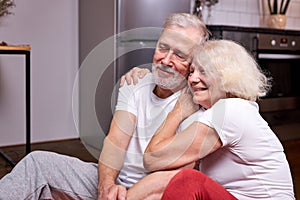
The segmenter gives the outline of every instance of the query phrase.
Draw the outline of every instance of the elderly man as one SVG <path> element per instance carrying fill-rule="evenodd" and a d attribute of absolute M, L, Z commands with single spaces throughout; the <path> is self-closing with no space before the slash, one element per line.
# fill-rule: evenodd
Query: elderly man
<path fill-rule="evenodd" d="M 190 56 L 194 48 L 208 38 L 208 32 L 204 24 L 195 16 L 184 13 L 170 15 L 166 20 L 154 54 L 152 74 L 149 74 L 139 81 L 137 85 L 125 85 L 119 89 L 118 100 L 112 122 L 99 159 L 99 163 L 86 163 L 74 158 L 49 152 L 32 152 L 19 162 L 15 167 L 12 172 L 0 180 L 0 199 L 63 199 L 67 198 L 78 199 L 132 199 L 143 199 L 151 197 L 159 199 L 170 178 L 175 175 L 174 171 L 153 173 L 149 175 L 143 166 L 143 153 L 150 139 L 175 104 L 181 90 L 186 84 L 186 78 L 191 60 Z M 164 178 L 158 185 L 156 177 L 164 172 Z M 157 182 L 154 186 L 153 181 Z"/>

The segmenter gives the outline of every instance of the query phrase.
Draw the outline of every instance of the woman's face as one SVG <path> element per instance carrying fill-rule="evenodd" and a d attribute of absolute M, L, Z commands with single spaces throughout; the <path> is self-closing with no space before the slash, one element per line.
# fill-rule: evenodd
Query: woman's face
<path fill-rule="evenodd" d="M 190 73 L 188 77 L 188 82 L 190 90 L 193 96 L 193 99 L 194 103 L 198 104 L 207 109 L 209 108 L 220 99 L 224 98 L 226 97 L 225 92 L 221 90 L 220 84 L 221 82 L 219 78 L 214 78 L 210 75 L 201 67 L 195 66 L 193 63 L 190 67 Z M 213 76 L 216 77 L 218 76 Z"/>

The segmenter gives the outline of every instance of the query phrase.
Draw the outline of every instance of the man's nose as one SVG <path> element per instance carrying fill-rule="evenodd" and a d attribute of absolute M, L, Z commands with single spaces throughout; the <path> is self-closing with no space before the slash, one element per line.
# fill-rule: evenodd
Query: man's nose
<path fill-rule="evenodd" d="M 167 52 L 162 60 L 162 63 L 165 65 L 170 65 L 172 59 L 173 53 L 171 50 Z"/>

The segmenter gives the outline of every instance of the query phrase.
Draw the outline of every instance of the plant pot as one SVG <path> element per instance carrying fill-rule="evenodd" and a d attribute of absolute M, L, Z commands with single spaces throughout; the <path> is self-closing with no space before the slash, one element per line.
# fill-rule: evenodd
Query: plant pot
<path fill-rule="evenodd" d="M 268 27 L 273 28 L 280 29 L 284 29 L 286 25 L 286 15 L 278 14 L 272 14 L 274 15 L 270 15 L 267 22 Z"/>

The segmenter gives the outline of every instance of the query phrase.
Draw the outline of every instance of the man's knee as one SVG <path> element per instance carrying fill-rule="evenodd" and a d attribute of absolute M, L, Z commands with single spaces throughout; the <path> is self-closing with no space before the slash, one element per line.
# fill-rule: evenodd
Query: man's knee
<path fill-rule="evenodd" d="M 33 151 L 29 153 L 29 154 L 25 156 L 23 160 L 27 163 L 30 162 L 30 163 L 33 162 L 34 164 L 43 163 L 41 164 L 53 161 L 54 159 L 50 158 L 52 157 L 56 154 L 51 152 L 46 151 L 36 150 L 37 151 Z"/>
<path fill-rule="evenodd" d="M 36 150 L 31 152 L 24 158 L 28 158 L 27 157 L 36 159 L 43 158 L 48 154 L 49 154 L 49 152 L 38 150 Z"/>

